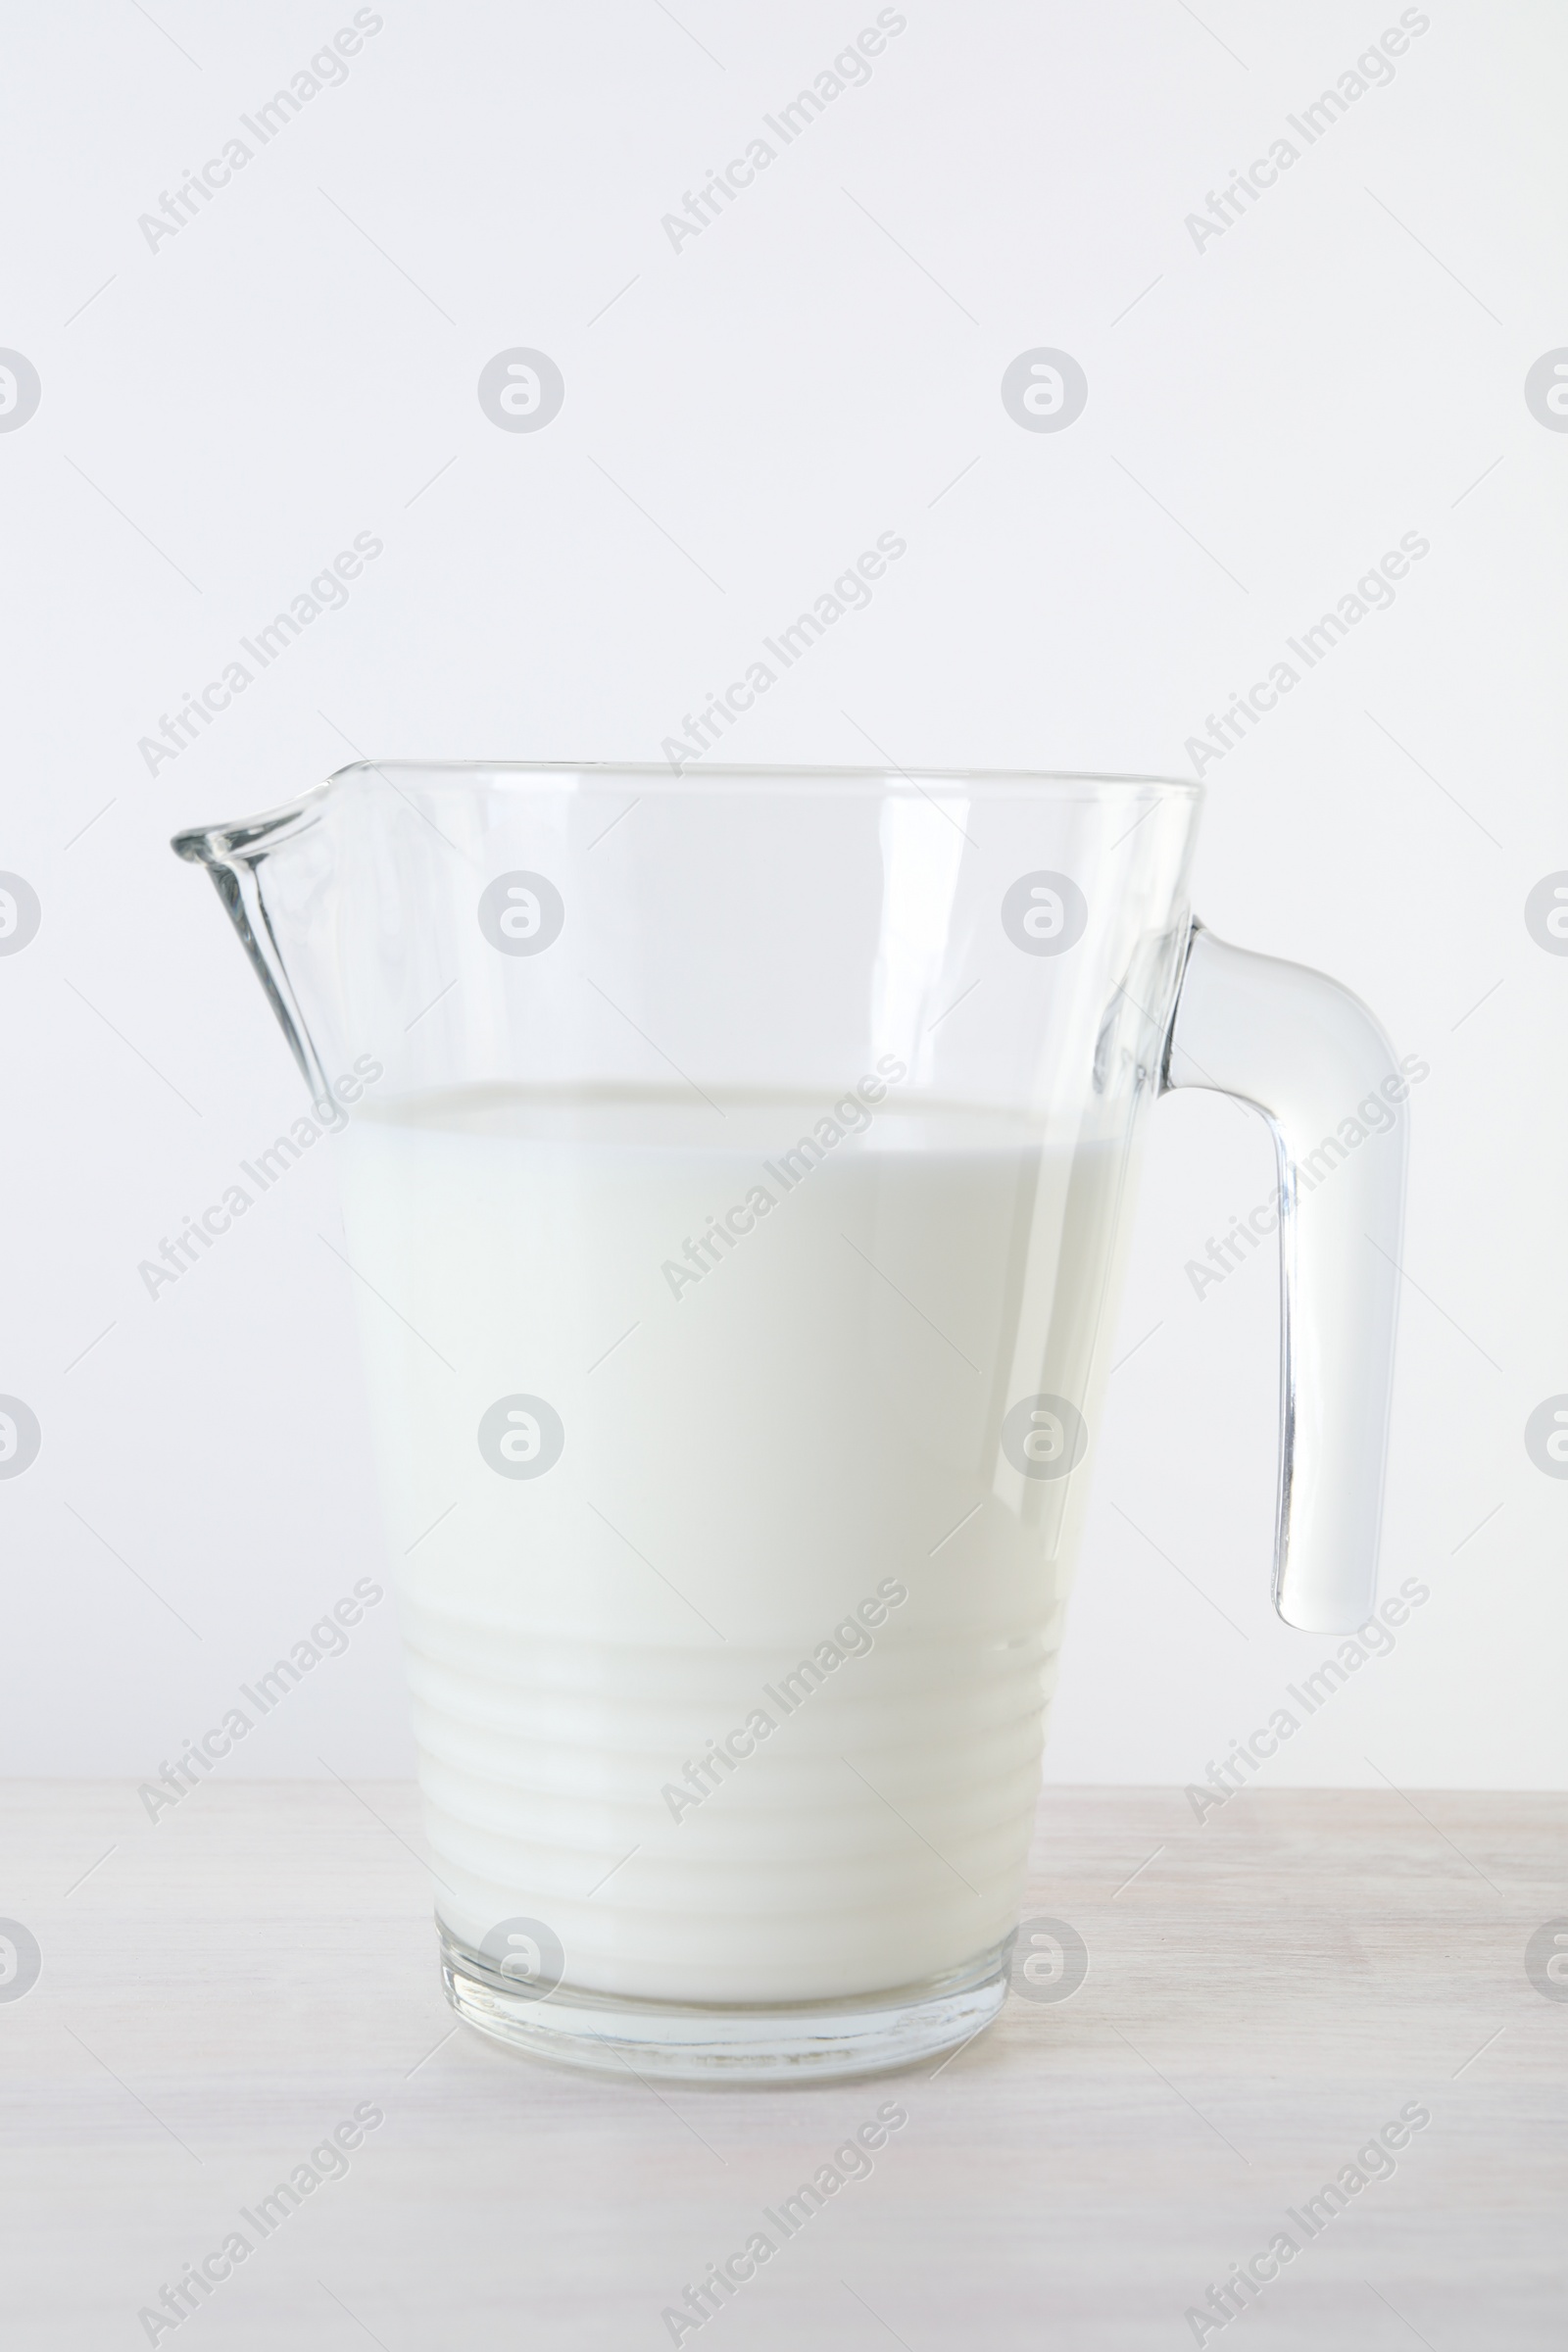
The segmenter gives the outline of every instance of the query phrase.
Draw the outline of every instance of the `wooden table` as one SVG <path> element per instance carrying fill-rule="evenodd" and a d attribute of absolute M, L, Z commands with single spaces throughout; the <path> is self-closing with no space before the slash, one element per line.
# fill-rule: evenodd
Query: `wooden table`
<path fill-rule="evenodd" d="M 0 2137 L 6 2235 L 3 2343 L 24 2352 L 111 2352 L 151 2340 L 138 2312 L 239 2229 L 253 2248 L 159 2344 L 300 2352 L 469 2352 L 483 2346 L 632 2352 L 673 2340 L 662 2316 L 888 2099 L 908 2121 L 712 2318 L 679 2338 L 708 2352 L 1138 2352 L 1194 2343 L 1209 2287 L 1286 2231 L 1299 2246 L 1241 2319 L 1201 2327 L 1202 2341 L 1289 2348 L 1514 2352 L 1568 2343 L 1568 2003 L 1536 1989 L 1524 1967 L 1531 1934 L 1568 1909 L 1568 1799 L 1551 1796 L 1247 1791 L 1198 1825 L 1179 1790 L 1051 1789 L 1042 1803 L 1031 1906 L 1073 1924 L 1092 1953 L 1087 1983 L 1060 2004 L 1011 1997 L 998 2025 L 939 2071 L 782 2092 L 662 2089 L 548 2070 L 457 2028 L 440 1995 L 412 1788 L 208 1782 L 152 1825 L 127 1785 L 8 1785 L 0 1909 L 37 1936 L 43 1971 L 25 1997 L 0 2001 Z M 358 2144 L 263 2235 L 242 2219 L 343 2126 Z M 1361 2188 L 1302 2210 L 1408 2108 L 1430 2115 Z"/>

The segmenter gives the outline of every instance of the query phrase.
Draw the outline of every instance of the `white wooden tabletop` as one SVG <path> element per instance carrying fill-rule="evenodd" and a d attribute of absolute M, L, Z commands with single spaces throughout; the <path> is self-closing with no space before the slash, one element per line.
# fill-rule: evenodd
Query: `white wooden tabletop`
<path fill-rule="evenodd" d="M 1092 1955 L 1088 1981 L 1064 2003 L 1010 1997 L 998 2025 L 940 2070 L 788 2091 L 661 2089 L 549 2070 L 457 2028 L 441 1997 L 413 1788 L 336 1783 L 205 1784 L 153 1826 L 127 1785 L 8 1784 L 0 1910 L 36 1937 L 42 1969 L 24 1997 L 0 1999 L 5 2344 L 25 2352 L 107 2352 L 143 2343 L 307 2352 L 457 2352 L 483 2345 L 608 2352 L 698 2342 L 704 2350 L 1133 2352 L 1240 2339 L 1207 2293 L 1255 2256 L 1245 2339 L 1257 2346 L 1514 2352 L 1568 2343 L 1568 2003 L 1526 1948 L 1550 1920 L 1568 1921 L 1568 1797 L 1248 1790 L 1198 1826 L 1179 1790 L 1049 1790 L 1041 1808 L 1031 1906 L 1075 1926 Z M 710 2318 L 677 2329 L 663 2317 L 888 2101 L 907 2120 Z M 176 2325 L 138 2318 L 206 2258 L 219 2280 Z M 259 2228 L 257 2206 L 303 2166 L 321 2177 Z"/>

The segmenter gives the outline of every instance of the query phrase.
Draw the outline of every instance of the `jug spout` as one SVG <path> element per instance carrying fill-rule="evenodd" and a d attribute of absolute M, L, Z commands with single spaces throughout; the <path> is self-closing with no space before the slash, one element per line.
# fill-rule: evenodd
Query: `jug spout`
<path fill-rule="evenodd" d="M 315 1102 L 352 1101 L 359 1064 L 373 1061 L 388 1092 L 404 1093 L 535 1073 L 529 1050 L 566 1032 L 541 1016 L 541 997 L 575 978 L 548 970 L 496 949 L 491 898 L 538 889 L 531 906 L 561 905 L 555 874 L 573 892 L 565 811 L 603 823 L 627 798 L 611 787 L 577 808 L 583 770 L 361 760 L 341 769 L 289 804 L 235 822 L 182 831 L 172 843 L 177 856 L 208 870 Z M 556 936 L 536 929 L 523 944 L 538 950 Z"/>
<path fill-rule="evenodd" d="M 308 1020 L 301 993 L 309 999 L 312 932 L 319 934 L 333 860 L 323 822 L 335 777 L 290 805 L 234 822 L 181 831 L 171 843 L 177 857 L 206 868 L 251 962 L 315 1102 L 331 1101 L 331 1084 L 317 1038 L 321 1016 L 315 1005 Z"/>

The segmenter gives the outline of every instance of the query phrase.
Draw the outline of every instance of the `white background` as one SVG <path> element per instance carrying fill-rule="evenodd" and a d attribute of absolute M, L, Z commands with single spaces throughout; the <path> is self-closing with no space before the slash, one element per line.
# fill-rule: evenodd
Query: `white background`
<path fill-rule="evenodd" d="M 293 1067 L 209 888 L 167 851 L 174 827 L 265 808 L 365 753 L 640 760 L 883 530 L 906 536 L 907 558 L 743 721 L 735 759 L 962 763 L 1191 772 L 1185 742 L 1409 530 L 1431 555 L 1207 779 L 1198 903 L 1220 935 L 1324 967 L 1354 987 L 1432 1074 L 1418 1089 L 1384 1577 L 1431 1588 L 1392 1656 L 1367 1666 L 1266 1768 L 1273 1782 L 1563 1788 L 1568 1490 L 1526 1457 L 1525 1417 L 1567 1384 L 1561 1054 L 1568 969 L 1525 931 L 1527 890 L 1565 865 L 1561 570 L 1568 443 L 1526 410 L 1525 370 L 1567 337 L 1560 162 L 1568 22 L 1554 5 L 1450 6 L 1247 216 L 1199 251 L 1183 221 L 1399 17 L 1397 7 L 1143 4 L 906 7 L 906 30 L 723 217 L 675 253 L 660 221 L 875 18 L 874 6 L 638 0 L 567 8 L 381 4 L 382 30 L 194 220 L 152 252 L 136 222 L 352 19 L 349 6 L 83 5 L 10 13 L 4 165 L 13 230 L 1 336 L 40 371 L 40 410 L 0 443 L 8 688 L 1 862 L 37 889 L 43 927 L 0 971 L 7 1102 L 0 1383 L 40 1416 L 40 1458 L 0 1490 L 0 1767 L 43 1774 L 152 1773 L 382 1558 L 353 1329 L 324 1146 L 174 1288 L 150 1300 L 135 1269 L 301 1107 Z M 1273 1180 L 1262 1127 L 1214 1098 L 1181 1096 L 1155 1111 L 1116 1374 L 1048 1769 L 1062 1780 L 1195 1781 L 1336 1645 L 1275 1624 L 1268 1598 L 1276 1406 L 1273 1275 L 1255 1260 L 1198 1301 L 1182 1268 Z M 390 1604 L 250 1737 L 225 1772 L 392 1774 L 412 1765 Z M 194 745 L 150 776 L 137 743 L 362 531 L 386 552 Z M 1004 367 L 1034 345 L 1065 347 L 1088 371 L 1088 410 L 1063 433 L 1021 431 L 998 397 Z M 567 397 L 547 430 L 501 433 L 474 396 L 484 362 L 517 344 L 555 357 Z"/>

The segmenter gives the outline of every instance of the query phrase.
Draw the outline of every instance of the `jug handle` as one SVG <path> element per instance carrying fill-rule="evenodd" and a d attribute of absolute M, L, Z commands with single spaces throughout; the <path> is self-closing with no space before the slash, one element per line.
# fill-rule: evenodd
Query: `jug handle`
<path fill-rule="evenodd" d="M 1381 1026 L 1354 995 L 1314 970 L 1224 944 L 1194 921 L 1167 1044 L 1159 1091 L 1196 1086 L 1222 1093 L 1259 1110 L 1271 1128 L 1277 1155 L 1281 1296 L 1281 1428 L 1273 1592 L 1278 1615 L 1293 1627 L 1315 1632 L 1347 1632 L 1367 1621 L 1374 1603 L 1395 1345 L 1408 1121 L 1398 1106 L 1410 1090 Z M 1366 1133 L 1352 1146 L 1339 1131 L 1353 1119 Z M 1393 1124 L 1377 1128 L 1371 1099 L 1393 1114 Z"/>

